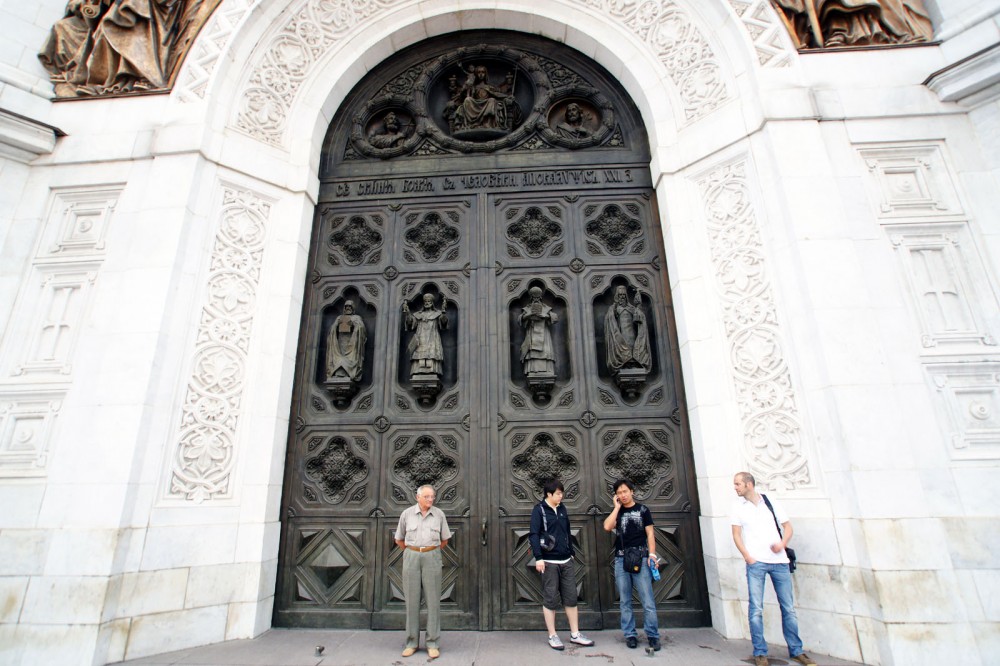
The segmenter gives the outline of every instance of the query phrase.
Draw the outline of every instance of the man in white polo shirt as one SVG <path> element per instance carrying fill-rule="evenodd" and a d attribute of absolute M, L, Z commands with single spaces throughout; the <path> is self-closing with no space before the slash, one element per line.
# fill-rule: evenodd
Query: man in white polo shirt
<path fill-rule="evenodd" d="M 756 666 L 768 666 L 767 645 L 764 636 L 763 613 L 763 599 L 766 576 L 770 575 L 781 611 L 783 633 L 792 661 L 807 666 L 817 666 L 803 651 L 803 645 L 798 633 L 798 623 L 794 606 L 793 589 L 789 561 L 785 549 L 793 534 L 792 526 L 780 504 L 769 497 L 774 514 L 756 490 L 754 476 L 744 471 L 734 476 L 734 489 L 739 498 L 733 504 L 731 521 L 734 543 L 745 560 L 749 597 L 748 616 Z M 782 529 L 779 535 L 776 523 L 780 523 Z"/>

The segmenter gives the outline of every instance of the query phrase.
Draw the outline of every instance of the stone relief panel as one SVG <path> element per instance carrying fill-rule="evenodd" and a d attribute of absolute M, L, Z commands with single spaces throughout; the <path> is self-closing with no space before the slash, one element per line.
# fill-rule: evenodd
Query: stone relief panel
<path fill-rule="evenodd" d="M 179 425 L 169 466 L 165 499 L 200 502 L 229 499 L 235 490 L 232 477 L 237 455 L 235 446 L 245 387 L 247 355 L 256 311 L 256 301 L 271 208 L 270 202 L 252 191 L 223 183 L 219 227 L 216 233 L 209 265 L 207 287 L 195 343 L 191 373 L 181 411 Z"/>
<path fill-rule="evenodd" d="M 435 281 L 406 280 L 400 283 L 396 291 L 400 310 L 396 380 L 402 392 L 397 394 L 396 407 L 404 412 L 416 410 L 453 412 L 460 403 L 454 392 L 458 384 L 460 365 L 459 342 L 468 323 L 462 320 L 469 315 L 465 303 L 465 281 L 446 277 Z"/>
<path fill-rule="evenodd" d="M 766 68 L 788 67 L 795 56 L 795 50 L 791 42 L 789 33 L 770 0 L 729 0 L 729 4 L 741 21 L 755 49 L 759 65 Z"/>
<path fill-rule="evenodd" d="M 673 0 L 654 2 L 639 0 L 622 0 L 614 2 L 599 0 L 573 0 L 578 4 L 597 9 L 630 31 L 646 44 L 657 57 L 672 81 L 682 102 L 684 121 L 690 122 L 705 116 L 733 97 L 712 46 L 698 25 L 691 19 L 690 15 Z"/>
<path fill-rule="evenodd" d="M 512 420 L 531 418 L 540 411 L 551 413 L 556 410 L 575 414 L 583 403 L 583 388 L 574 369 L 575 340 L 571 332 L 574 326 L 573 315 L 569 306 L 574 281 L 564 272 L 530 276 L 521 272 L 504 273 L 497 288 L 507 322 L 501 324 L 500 346 L 508 351 L 501 360 L 502 379 L 507 390 L 501 401 L 503 413 Z"/>
<path fill-rule="evenodd" d="M 996 352 L 997 342 L 994 332 L 1000 320 L 1000 308 L 972 234 L 965 222 L 944 222 L 916 225 L 884 225 L 885 230 L 896 253 L 901 273 L 907 284 L 912 304 L 921 328 L 921 345 L 928 350 L 951 351 L 981 347 L 985 351 Z"/>
<path fill-rule="evenodd" d="M 400 270 L 426 270 L 429 264 L 436 270 L 460 270 L 469 257 L 471 203 L 467 198 L 453 203 L 440 203 L 432 208 L 415 204 L 404 205 L 397 214 L 398 239 Z"/>
<path fill-rule="evenodd" d="M 25 390 L 17 391 L 4 388 L 0 390 L 0 478 L 44 476 L 48 464 L 51 435 L 65 394 L 65 390 Z"/>
<path fill-rule="evenodd" d="M 332 5 L 325 0 L 299 0 L 282 15 L 287 21 L 264 39 L 265 46 L 256 53 L 239 93 L 240 107 L 230 124 L 262 142 L 280 145 L 285 141 L 289 113 L 302 84 L 358 26 L 381 19 L 403 4 L 402 0 L 370 0 Z M 656 3 L 627 0 L 610 4 L 597 0 L 573 0 L 603 14 L 637 36 L 654 52 L 682 101 L 684 121 L 698 120 L 732 98 L 713 47 L 687 12 L 672 1 Z M 439 127 L 444 112 L 449 134 L 456 109 L 467 108 L 458 117 L 473 116 L 473 130 L 494 123 L 508 127 L 509 133 L 499 140 L 514 143 L 526 138 L 535 122 L 537 99 L 524 98 L 525 80 L 547 75 L 546 67 L 524 62 L 515 67 L 495 66 L 505 59 L 498 54 L 461 52 L 441 61 L 430 75 L 439 85 L 426 90 L 428 106 L 428 128 Z M 538 140 L 568 147 L 586 147 L 614 138 L 613 120 L 601 100 L 571 83 L 550 82 L 552 105 L 540 105 L 547 111 Z M 366 141 L 375 117 L 382 119 L 390 111 L 420 116 L 398 88 L 374 100 L 359 120 L 355 144 L 379 157 L 390 156 L 376 151 L 398 149 L 397 144 L 379 148 Z M 436 151 L 466 148 L 464 139 L 451 134 Z M 484 134 L 477 138 L 479 149 L 494 150 L 493 140 Z M 519 135 L 510 96 L 516 99 L 522 118 Z M 575 100 L 582 116 L 564 117 Z M 419 131 L 399 141 L 400 146 L 412 138 L 417 146 Z M 503 98 L 503 89 L 511 72 L 510 94 Z M 421 73 L 414 71 L 408 80 L 415 82 Z M 464 105 L 467 99 L 489 102 Z M 486 74 L 477 74 L 476 67 L 486 67 Z M 436 101 L 441 103 L 441 112 L 434 114 Z M 512 120 L 497 121 L 499 114 Z M 450 88 L 453 75 L 455 90 Z"/>
<path fill-rule="evenodd" d="M 711 258 L 716 271 L 716 285 L 723 307 L 723 319 L 732 362 L 731 374 L 744 431 L 743 447 L 748 469 L 765 487 L 777 490 L 790 490 L 814 486 L 815 482 L 803 442 L 803 428 L 796 394 L 785 355 L 782 335 L 752 192 L 754 186 L 750 169 L 745 159 L 737 159 L 696 178 L 704 206 Z"/>
<path fill-rule="evenodd" d="M 0 353 L 0 477 L 44 476 L 50 455 L 50 441 L 63 398 L 73 381 L 73 365 L 79 340 L 89 315 L 92 298 L 106 254 L 106 239 L 122 189 L 120 184 L 53 190 L 45 217 L 41 222 L 37 248 L 18 294 Z"/>
<path fill-rule="evenodd" d="M 320 212 L 322 237 L 327 253 L 327 262 L 331 268 L 343 266 L 353 267 L 362 266 L 377 266 L 381 264 L 386 252 L 386 227 L 388 216 L 384 210 L 361 209 L 354 211 L 341 209 L 325 208 Z"/>
<path fill-rule="evenodd" d="M 588 462 L 584 457 L 584 443 L 586 434 L 579 424 L 550 422 L 541 427 L 531 427 L 527 425 L 515 425 L 502 432 L 502 454 L 507 462 L 499 471 L 501 487 L 499 506 L 504 515 L 522 514 L 527 515 L 540 498 L 542 487 L 548 479 L 559 478 L 565 486 L 564 502 L 572 515 L 573 511 L 583 511 L 592 503 L 590 487 L 586 471 Z"/>
<path fill-rule="evenodd" d="M 959 363 L 932 363 L 924 366 L 933 389 L 939 412 L 945 416 L 944 422 L 947 437 L 950 444 L 949 452 L 953 460 L 981 461 L 994 461 L 1000 458 L 1000 362 L 996 361 L 968 362 Z"/>
<path fill-rule="evenodd" d="M 950 215 L 962 215 L 963 211 L 954 183 L 951 169 L 940 143 L 895 143 L 891 144 L 875 144 L 858 146 L 858 153 L 869 173 L 868 184 L 877 217 L 885 219 L 940 217 Z"/>
<path fill-rule="evenodd" d="M 223 53 L 228 51 L 232 39 L 242 26 L 252 10 L 261 4 L 262 0 L 223 0 L 204 27 L 183 62 L 174 87 L 176 98 L 183 103 L 204 99 L 219 60 Z"/>

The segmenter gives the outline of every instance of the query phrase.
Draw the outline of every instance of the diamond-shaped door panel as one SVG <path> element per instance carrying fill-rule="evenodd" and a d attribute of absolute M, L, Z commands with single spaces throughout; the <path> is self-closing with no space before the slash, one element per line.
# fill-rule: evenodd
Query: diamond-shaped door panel
<path fill-rule="evenodd" d="M 295 572 L 293 600 L 296 605 L 313 605 L 331 609 L 371 609 L 371 582 L 364 572 L 374 544 L 369 544 L 370 528 L 361 524 L 354 526 L 340 526 L 329 529 L 306 526 L 292 528 L 292 540 L 296 541 Z"/>

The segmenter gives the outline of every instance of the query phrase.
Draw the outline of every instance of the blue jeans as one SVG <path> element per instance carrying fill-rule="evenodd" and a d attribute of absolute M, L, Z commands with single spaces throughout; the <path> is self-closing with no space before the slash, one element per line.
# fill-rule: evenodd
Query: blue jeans
<path fill-rule="evenodd" d="M 643 609 L 643 628 L 647 639 L 659 639 L 657 612 L 652 586 L 652 577 L 645 559 L 640 574 L 633 574 L 623 571 L 623 557 L 616 557 L 614 561 L 615 580 L 620 599 L 620 624 L 626 638 L 637 636 L 635 621 L 632 608 L 632 590 L 634 585 L 638 593 Z"/>
<path fill-rule="evenodd" d="M 763 600 L 766 576 L 770 575 L 780 607 L 784 637 L 791 658 L 803 653 L 803 645 L 799 636 L 797 618 L 794 606 L 792 578 L 787 563 L 775 564 L 756 562 L 746 566 L 749 597 L 748 614 L 754 656 L 767 656 L 768 650 L 764 636 L 763 613 Z"/>

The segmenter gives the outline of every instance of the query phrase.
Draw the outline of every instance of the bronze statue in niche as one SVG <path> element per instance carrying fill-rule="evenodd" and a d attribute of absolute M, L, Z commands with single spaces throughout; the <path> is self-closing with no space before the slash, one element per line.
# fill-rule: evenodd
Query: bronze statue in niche
<path fill-rule="evenodd" d="M 528 387 L 537 402 L 544 403 L 548 402 L 556 379 L 555 364 L 555 351 L 550 327 L 558 321 L 558 316 L 554 309 L 542 302 L 543 290 L 537 286 L 532 286 L 529 290 L 530 304 L 519 314 L 519 321 L 525 329 L 525 336 L 520 349 L 520 356 Z"/>
<path fill-rule="evenodd" d="M 618 285 L 614 292 L 614 299 L 605 316 L 605 325 L 604 329 L 607 367 L 626 399 L 634 399 L 641 390 L 652 367 L 652 360 L 646 320 L 643 310 L 641 294 L 637 291 L 632 302 L 628 301 L 628 291 L 626 285 Z"/>
<path fill-rule="evenodd" d="M 923 0 L 771 0 L 774 6 L 799 49 L 871 46 L 928 42 L 933 38 L 933 28 Z"/>
<path fill-rule="evenodd" d="M 441 379 L 443 374 L 444 352 L 440 331 L 446 329 L 449 322 L 446 310 L 447 303 L 443 297 L 440 310 L 434 307 L 435 296 L 429 292 L 422 295 L 423 308 L 415 312 L 411 312 L 405 300 L 402 306 L 405 328 L 414 332 L 407 346 L 410 362 L 410 371 L 409 378 L 412 386 L 418 393 L 420 402 L 425 405 L 432 403 L 442 387 Z"/>
<path fill-rule="evenodd" d="M 69 0 L 63 18 L 55 22 L 38 58 L 48 71 L 58 97 L 110 95 L 168 89 L 182 61 L 198 32 L 221 0 Z"/>
<path fill-rule="evenodd" d="M 332 392 L 336 406 L 344 407 L 357 390 L 362 378 L 367 332 L 364 322 L 355 312 L 354 302 L 348 299 L 344 304 L 342 313 L 334 320 L 327 337 L 326 381 L 325 386 Z"/>
<path fill-rule="evenodd" d="M 449 76 L 449 90 L 450 98 L 442 113 L 448 124 L 451 135 L 457 138 L 480 139 L 507 135 L 521 120 L 521 109 L 513 95 L 517 70 L 507 73 L 503 84 L 493 85 L 490 81 L 488 69 L 484 64 L 468 64 L 463 73 L 463 79 L 460 83 L 457 75 Z"/>

